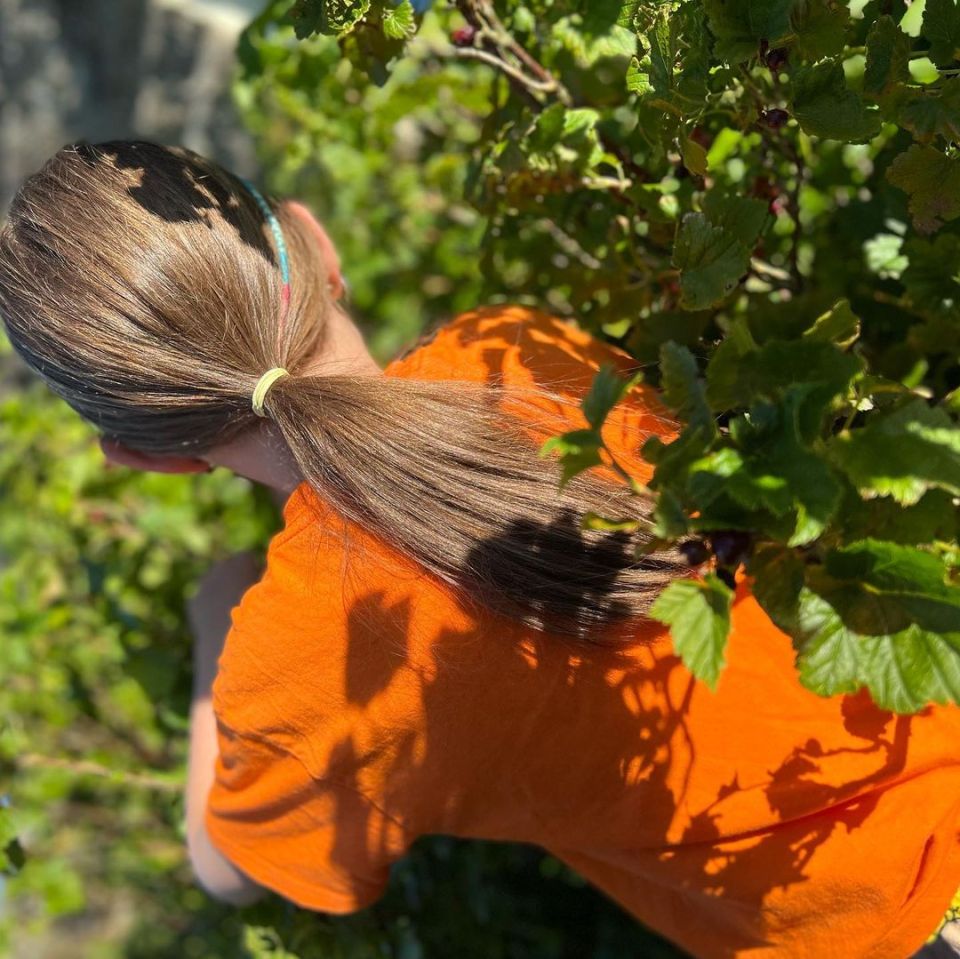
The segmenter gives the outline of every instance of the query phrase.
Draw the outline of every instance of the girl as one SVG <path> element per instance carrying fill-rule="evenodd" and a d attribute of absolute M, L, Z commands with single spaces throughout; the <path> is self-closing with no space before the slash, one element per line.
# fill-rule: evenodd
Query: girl
<path fill-rule="evenodd" d="M 674 654 L 669 633 L 645 615 L 651 600 L 672 577 L 696 574 L 671 552 L 634 558 L 645 533 L 581 532 L 579 519 L 589 508 L 610 516 L 647 511 L 605 465 L 578 476 L 558 495 L 556 465 L 535 455 L 544 437 L 584 425 L 577 407 L 601 363 L 627 374 L 636 367 L 627 355 L 550 316 L 517 307 L 483 308 L 456 318 L 382 370 L 338 300 L 343 290 L 337 254 L 321 225 L 300 204 L 267 202 L 253 187 L 196 154 L 137 141 L 65 147 L 21 187 L 0 238 L 0 310 L 15 350 L 57 393 L 101 431 L 106 455 L 128 466 L 181 473 L 223 465 L 283 496 L 284 529 L 270 542 L 263 576 L 250 557 L 236 557 L 208 574 L 189 610 L 197 647 L 187 811 L 190 856 L 200 882 L 214 895 L 241 905 L 271 889 L 307 908 L 342 914 L 373 904 L 387 884 L 389 868 L 419 835 L 436 833 L 538 844 L 566 862 L 647 924 L 700 957 L 860 957 L 905 959 L 935 927 L 960 880 L 960 719 L 952 707 L 896 718 L 860 695 L 821 700 L 798 685 L 789 644 L 738 581 L 727 667 L 716 694 L 694 681 Z M 676 426 L 649 387 L 637 387 L 606 422 L 603 435 L 617 462 L 643 482 L 651 473 L 637 452 L 648 434 L 676 435 Z"/>

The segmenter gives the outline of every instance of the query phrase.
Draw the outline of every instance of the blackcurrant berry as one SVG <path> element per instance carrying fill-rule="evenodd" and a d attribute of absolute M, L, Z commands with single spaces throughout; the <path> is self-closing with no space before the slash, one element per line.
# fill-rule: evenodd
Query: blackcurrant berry
<path fill-rule="evenodd" d="M 476 28 L 471 25 L 468 25 L 463 27 L 453 30 L 451 34 L 451 40 L 454 45 L 460 47 L 466 47 L 472 45 L 476 35 Z"/>
<path fill-rule="evenodd" d="M 770 50 L 766 55 L 765 62 L 768 68 L 775 72 L 779 71 L 786 63 L 788 58 L 788 53 L 787 49 L 782 47 Z"/>
<path fill-rule="evenodd" d="M 722 567 L 717 569 L 716 574 L 719 579 L 723 582 L 732 590 L 736 590 L 736 583 L 734 574 L 728 569 Z"/>
<path fill-rule="evenodd" d="M 719 565 L 737 567 L 748 553 L 751 545 L 751 537 L 749 533 L 739 530 L 724 530 L 710 534 L 710 543 Z"/>
<path fill-rule="evenodd" d="M 790 118 L 789 113 L 782 109 L 774 108 L 761 112 L 759 119 L 768 127 L 775 130 L 782 128 L 787 123 Z"/>
<path fill-rule="evenodd" d="M 779 195 L 779 189 L 768 176 L 760 175 L 755 178 L 751 190 L 751 194 L 756 197 L 766 199 L 772 199 Z"/>
<path fill-rule="evenodd" d="M 686 561 L 692 566 L 698 566 L 706 562 L 710 555 L 707 546 L 700 539 L 692 539 L 679 544 L 678 548 Z"/>

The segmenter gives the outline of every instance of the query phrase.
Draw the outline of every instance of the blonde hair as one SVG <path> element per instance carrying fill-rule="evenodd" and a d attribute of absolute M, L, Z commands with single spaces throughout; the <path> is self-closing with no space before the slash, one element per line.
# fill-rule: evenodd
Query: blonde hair
<path fill-rule="evenodd" d="M 300 218 L 269 200 L 288 244 L 292 293 L 280 343 L 276 335 L 282 282 L 270 231 L 251 194 L 232 173 L 190 151 L 135 140 L 65 146 L 20 187 L 0 235 L 0 312 L 15 350 L 71 407 L 108 437 L 150 454 L 199 455 L 257 425 L 250 397 L 263 372 L 281 366 L 291 373 L 274 382 L 264 403 L 306 480 L 324 502 L 483 606 L 516 618 L 533 628 L 605 644 L 612 643 L 610 625 L 645 616 L 652 599 L 670 579 L 690 571 L 675 551 L 636 557 L 651 506 L 615 483 L 584 473 L 559 493 L 557 463 L 541 459 L 519 419 L 504 413 L 505 398 L 522 405 L 525 397 L 503 386 L 322 372 L 298 375 L 322 350 L 332 302 L 320 249 Z M 581 515 L 600 506 L 609 514 L 640 516 L 639 534 L 581 530 Z M 569 399 L 538 389 L 560 407 Z"/>

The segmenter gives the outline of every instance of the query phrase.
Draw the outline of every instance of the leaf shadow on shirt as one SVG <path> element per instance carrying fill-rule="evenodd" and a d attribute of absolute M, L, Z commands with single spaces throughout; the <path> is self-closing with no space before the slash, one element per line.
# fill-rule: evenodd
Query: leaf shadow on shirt
<path fill-rule="evenodd" d="M 725 756 L 706 754 L 690 728 L 690 717 L 712 694 L 690 677 L 658 626 L 638 625 L 637 641 L 627 654 L 578 648 L 481 610 L 458 608 L 447 619 L 431 617 L 437 601 L 422 602 L 424 590 L 440 588 L 421 578 L 387 574 L 378 581 L 392 585 L 350 594 L 343 696 L 358 718 L 327 753 L 329 766 L 317 772 L 366 799 L 365 815 L 350 801 L 331 855 L 342 872 L 377 887 L 420 837 L 440 835 L 526 844 L 546 850 L 650 928 L 693 950 L 709 934 L 714 956 L 732 956 L 777 940 L 777 910 L 768 908 L 771 895 L 803 890 L 822 847 L 838 832 L 849 837 L 869 820 L 883 787 L 904 772 L 912 717 L 892 717 L 862 695 L 845 697 L 833 746 L 803 732 L 802 718 L 766 712 L 756 722 L 795 721 L 798 736 L 783 755 L 763 755 L 760 767 L 740 763 L 736 741 Z M 482 351 L 492 379 L 503 373 L 510 344 L 522 343 L 533 371 L 549 370 L 552 344 L 537 345 L 536 329 L 507 320 L 502 326 L 503 346 Z M 868 928 L 877 914 L 860 902 L 866 937 L 882 938 L 886 930 Z M 746 821 L 740 805 L 746 793 L 755 797 L 753 820 Z M 857 775 L 837 780 L 837 767 L 856 759 Z M 484 552 L 503 543 L 485 543 L 472 559 L 482 565 Z M 830 922 L 823 912 L 808 916 L 811 926 Z M 588 387 L 593 371 L 586 370 L 580 388 Z"/>
<path fill-rule="evenodd" d="M 699 764 L 717 761 L 701 754 L 686 721 L 697 700 L 713 694 L 695 683 L 667 644 L 646 641 L 643 626 L 628 664 L 612 651 L 575 652 L 557 637 L 532 633 L 493 614 L 480 614 L 472 628 L 452 628 L 417 612 L 416 585 L 408 598 L 398 601 L 380 590 L 356 596 L 351 604 L 344 696 L 366 710 L 354 728 L 330 751 L 327 775 L 370 801 L 368 815 L 359 819 L 353 802 L 331 855 L 343 872 L 376 884 L 420 836 L 437 835 L 531 844 L 551 853 L 652 929 L 691 949 L 696 941 L 679 940 L 676 914 L 697 915 L 715 932 L 719 956 L 761 946 L 768 938 L 765 902 L 772 891 L 803 887 L 820 847 L 838 831 L 848 835 L 865 823 L 877 804 L 877 787 L 894 779 L 905 766 L 911 718 L 883 713 L 864 697 L 846 697 L 843 722 L 848 743 L 832 750 L 799 728 L 796 745 L 748 782 L 735 767 L 710 798 L 689 790 Z M 764 796 L 766 815 L 745 831 L 735 807 L 749 789 Z M 840 784 L 824 765 L 851 753 L 866 760 L 863 773 Z"/>

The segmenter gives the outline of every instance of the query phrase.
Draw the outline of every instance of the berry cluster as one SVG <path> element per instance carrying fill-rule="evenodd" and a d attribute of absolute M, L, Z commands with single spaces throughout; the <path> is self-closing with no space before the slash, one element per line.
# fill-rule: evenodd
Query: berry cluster
<path fill-rule="evenodd" d="M 735 588 L 735 571 L 750 555 L 752 544 L 752 538 L 749 532 L 731 529 L 711 532 L 707 536 L 709 545 L 702 539 L 697 538 L 688 540 L 680 544 L 678 548 L 690 566 L 699 566 L 707 562 L 712 555 L 716 562 L 716 575 L 731 589 Z"/>

